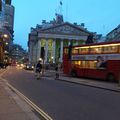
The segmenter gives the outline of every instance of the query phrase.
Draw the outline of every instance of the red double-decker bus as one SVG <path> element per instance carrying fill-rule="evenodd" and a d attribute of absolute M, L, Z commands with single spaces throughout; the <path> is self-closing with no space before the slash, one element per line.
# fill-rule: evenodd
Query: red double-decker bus
<path fill-rule="evenodd" d="M 63 71 L 65 74 L 69 74 L 73 76 L 83 77 L 99 79 L 107 80 L 112 81 L 118 81 L 120 78 L 120 41 L 118 42 L 108 42 L 85 45 L 73 46 L 71 48 L 69 47 L 64 47 L 63 58 Z M 71 54 L 70 52 L 71 50 Z"/>

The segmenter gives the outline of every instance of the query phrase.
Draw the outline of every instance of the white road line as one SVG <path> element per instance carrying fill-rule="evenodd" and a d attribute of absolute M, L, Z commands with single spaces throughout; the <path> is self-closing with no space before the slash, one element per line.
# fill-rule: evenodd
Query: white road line
<path fill-rule="evenodd" d="M 10 88 L 24 100 L 35 110 L 44 118 L 47 120 L 53 120 L 50 116 L 41 109 L 31 101 L 24 95 L 11 85 L 7 82 L 8 87 Z M 2 80 L 6 82 L 7 80 L 3 78 L 1 78 Z"/>

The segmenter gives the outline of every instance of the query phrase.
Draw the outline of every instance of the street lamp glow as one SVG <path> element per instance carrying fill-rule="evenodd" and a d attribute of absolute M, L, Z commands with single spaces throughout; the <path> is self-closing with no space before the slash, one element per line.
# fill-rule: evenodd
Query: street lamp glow
<path fill-rule="evenodd" d="M 8 45 L 8 42 L 4 43 L 7 45 Z"/>
<path fill-rule="evenodd" d="M 3 35 L 4 38 L 8 38 L 8 35 L 6 34 Z"/>
<path fill-rule="evenodd" d="M 42 58 L 39 58 L 40 61 L 42 61 Z"/>
<path fill-rule="evenodd" d="M 5 49 L 4 53 L 8 53 Z"/>

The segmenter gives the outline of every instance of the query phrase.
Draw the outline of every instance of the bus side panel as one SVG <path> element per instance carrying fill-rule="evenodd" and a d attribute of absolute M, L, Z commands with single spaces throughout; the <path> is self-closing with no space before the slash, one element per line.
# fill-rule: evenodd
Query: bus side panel
<path fill-rule="evenodd" d="M 120 76 L 120 60 L 112 60 L 108 61 L 108 62 L 107 66 L 108 72 L 107 74 L 112 73 L 114 76 L 117 82 L 118 80 L 119 82 Z"/>
<path fill-rule="evenodd" d="M 106 70 L 100 69 L 85 69 L 84 72 L 84 77 L 92 78 L 99 79 L 104 79 L 106 75 Z"/>
<path fill-rule="evenodd" d="M 107 68 L 108 70 L 112 70 L 112 71 L 116 70 L 120 71 L 120 60 L 109 60 L 107 63 Z"/>
<path fill-rule="evenodd" d="M 76 69 L 77 71 L 77 76 L 82 77 L 93 78 L 100 79 L 104 79 L 106 75 L 106 73 L 108 71 L 104 70 L 94 69 L 90 69 L 80 68 L 82 69 L 78 68 Z"/>
<path fill-rule="evenodd" d="M 84 76 L 85 72 L 84 73 L 85 69 L 80 68 L 76 68 L 78 78 L 79 77 L 84 77 L 85 75 Z"/>
<path fill-rule="evenodd" d="M 71 65 L 70 65 L 69 61 L 64 61 L 63 64 L 63 73 L 65 74 L 69 74 L 71 69 Z"/>

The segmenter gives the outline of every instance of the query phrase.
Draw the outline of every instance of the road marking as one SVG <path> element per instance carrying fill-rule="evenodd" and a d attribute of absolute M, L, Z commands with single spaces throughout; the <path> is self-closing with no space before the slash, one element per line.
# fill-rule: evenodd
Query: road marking
<path fill-rule="evenodd" d="M 11 89 L 24 100 L 35 110 L 46 120 L 53 120 L 50 116 L 41 109 L 30 100 L 24 95 L 11 85 L 7 82 L 8 87 Z M 3 78 L 1 78 L 2 80 L 6 82 L 7 80 Z"/>

